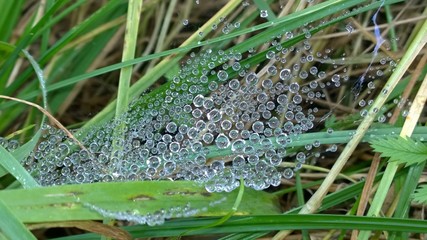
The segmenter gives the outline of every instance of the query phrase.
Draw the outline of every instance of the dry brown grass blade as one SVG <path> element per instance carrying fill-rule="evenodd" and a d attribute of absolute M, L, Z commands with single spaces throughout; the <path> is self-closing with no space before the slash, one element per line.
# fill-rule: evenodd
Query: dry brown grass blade
<path fill-rule="evenodd" d="M 74 140 L 81 148 L 86 150 L 86 149 L 82 143 L 76 138 L 74 136 L 68 129 L 64 126 L 53 116 L 45 109 L 42 107 L 34 103 L 24 100 L 8 96 L 2 95 L 0 95 L 0 98 L 6 99 L 19 102 L 36 108 L 49 118 L 50 121 L 56 125 L 56 126 L 64 131 L 70 139 Z"/>

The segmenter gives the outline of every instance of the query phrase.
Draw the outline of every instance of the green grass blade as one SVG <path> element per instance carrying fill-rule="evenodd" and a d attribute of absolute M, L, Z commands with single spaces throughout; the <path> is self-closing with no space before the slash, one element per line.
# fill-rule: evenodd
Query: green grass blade
<path fill-rule="evenodd" d="M 2 156 L 0 160 L 0 165 L 16 178 L 22 185 L 25 188 L 34 188 L 39 186 L 38 184 L 30 174 L 22 167 L 20 163 L 11 153 L 1 146 L 0 147 L 0 155 Z"/>
<path fill-rule="evenodd" d="M 0 2 L 0 9 L 2 9 L 3 14 L 0 15 L 0 41 L 7 41 L 10 37 L 15 26 L 24 2 L 23 0 L 14 1 L 2 0 Z"/>
<path fill-rule="evenodd" d="M 49 4 L 50 7 L 48 11 L 47 10 L 43 19 L 47 18 L 45 19 L 45 25 L 38 27 L 41 29 L 33 29 L 33 34 L 30 38 L 37 39 L 41 35 L 46 33 L 54 24 L 58 22 L 64 18 L 73 11 L 75 10 L 83 4 L 88 1 L 82 0 L 74 1 L 71 5 L 60 11 L 58 15 L 53 16 L 55 10 L 56 10 L 61 6 L 58 6 L 58 1 L 53 4 Z M 4 94 L 10 94 L 14 92 L 20 88 L 28 79 L 31 73 L 31 69 L 27 69 L 9 86 L 4 90 Z M 46 52 L 43 52 L 43 55 L 38 59 L 41 65 L 43 65 L 46 63 L 43 57 Z M 26 35 L 21 38 L 27 37 Z M 57 44 L 54 45 L 57 46 Z M 62 1 L 65 2 L 67 1 Z"/>
<path fill-rule="evenodd" d="M 13 64 L 17 58 L 19 53 L 39 34 L 41 30 L 50 26 L 48 23 L 51 16 L 62 6 L 69 1 L 58 1 L 51 7 L 33 28 L 26 34 L 20 39 L 15 49 L 4 64 L 0 69 L 0 92 L 4 91 L 6 81 L 8 77 L 7 73 L 9 72 Z"/>
<path fill-rule="evenodd" d="M 129 2 L 128 9 L 124 45 L 122 60 L 123 61 L 134 59 L 135 56 L 136 42 L 138 34 L 138 28 L 139 24 L 142 5 L 142 1 L 136 0 L 130 0 Z M 116 110 L 116 118 L 120 117 L 123 113 L 127 111 L 128 106 L 129 102 L 129 88 L 131 84 L 132 66 L 128 66 L 121 69 L 120 73 Z"/>
<path fill-rule="evenodd" d="M 189 233 L 189 235 L 193 235 L 210 234 L 210 235 L 227 233 L 240 232 L 273 231 L 281 229 L 292 230 L 303 230 L 301 229 L 314 230 L 318 229 L 327 230 L 351 230 L 356 229 L 363 230 L 367 229 L 374 230 L 425 233 L 427 232 L 426 225 L 427 221 L 423 220 L 384 218 L 365 217 L 334 215 L 319 214 L 313 215 L 307 214 L 303 215 L 293 214 L 288 215 L 276 215 L 246 216 L 233 217 L 222 225 L 204 230 L 200 230 Z M 131 233 L 134 238 L 159 237 L 165 237 L 178 236 L 181 230 L 208 225 L 218 220 L 218 218 L 193 218 L 191 219 L 182 219 L 169 221 L 163 225 L 151 227 L 147 226 L 140 226 L 124 227 L 125 230 Z M 82 235 L 60 238 L 61 240 L 82 239 L 94 239 L 95 234 L 87 234 Z"/>
<path fill-rule="evenodd" d="M 8 208 L 0 198 L 0 232 L 2 232 L 7 238 L 12 239 L 21 239 L 25 240 L 30 239 L 36 239 L 34 235 L 28 230 L 22 222 L 18 220 L 12 212 Z"/>
<path fill-rule="evenodd" d="M 254 0 L 255 5 L 258 7 L 259 12 L 264 11 L 266 11 L 267 15 L 267 16 L 263 18 L 265 18 L 269 21 L 273 21 L 278 18 L 276 16 L 270 7 L 270 5 L 264 0 Z"/>
<path fill-rule="evenodd" d="M 362 192 L 365 181 L 362 181 L 344 188 L 338 191 L 332 193 L 326 196 L 323 201 L 321 206 L 318 210 L 319 214 L 320 213 L 333 207 L 360 196 L 361 192 Z M 289 210 L 284 214 L 297 214 L 302 208 L 302 206 Z M 245 235 L 245 239 L 252 239 L 262 233 L 250 233 Z M 384 175 L 381 173 L 376 175 L 375 181 L 378 181 Z M 402 171 L 395 176 L 400 176 L 404 173 Z M 264 232 L 263 235 L 268 234 L 268 232 Z"/>
<path fill-rule="evenodd" d="M 424 163 L 417 165 L 411 166 L 405 174 L 405 180 L 401 191 L 399 195 L 399 200 L 397 205 L 396 210 L 393 216 L 395 218 L 404 218 L 408 214 L 410 206 L 410 202 L 412 198 L 412 194 L 413 194 L 417 186 L 426 164 Z M 396 233 L 393 233 L 389 236 L 390 240 L 396 239 Z"/>
<path fill-rule="evenodd" d="M 153 213 L 161 209 L 168 209 L 172 207 L 184 207 L 188 202 L 193 209 L 202 209 L 211 203 L 222 202 L 213 206 L 208 206 L 206 211 L 200 211 L 198 215 L 207 216 L 220 216 L 228 213 L 234 203 L 238 190 L 230 193 L 209 193 L 204 188 L 192 182 L 180 181 L 148 181 L 144 182 L 111 182 L 47 187 L 35 189 L 0 190 L 0 197 L 18 218 L 25 223 L 36 222 L 82 220 L 100 220 L 104 217 L 82 204 L 89 204 L 109 211 L 120 212 L 137 211 L 141 214 Z M 254 214 L 279 214 L 280 210 L 277 205 L 277 199 L 273 194 L 247 189 L 236 213 L 241 215 Z"/>

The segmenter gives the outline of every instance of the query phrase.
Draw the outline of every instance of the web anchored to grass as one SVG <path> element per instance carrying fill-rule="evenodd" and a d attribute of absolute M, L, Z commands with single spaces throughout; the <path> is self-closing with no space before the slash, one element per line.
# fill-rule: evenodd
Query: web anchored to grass
<path fill-rule="evenodd" d="M 396 43 L 396 39 L 387 39 L 379 23 L 383 8 L 400 1 L 376 1 L 362 5 L 357 1 L 329 1 L 317 4 L 303 1 L 295 5 L 289 3 L 276 8 L 275 3 L 260 1 L 230 1 L 192 35 L 178 48 L 135 58 L 138 38 L 141 13 L 147 10 L 141 1 L 129 0 L 127 5 L 127 15 L 122 63 L 66 80 L 64 86 L 76 80 L 121 68 L 117 100 L 108 105 L 79 129 L 69 132 L 44 123 L 30 143 L 21 146 L 11 137 L 2 138 L 0 144 L 10 160 L 18 160 L 31 176 L 19 166 L 29 179 L 45 187 L 42 205 L 52 200 L 52 204 L 68 204 L 79 211 L 85 211 L 85 219 L 113 218 L 141 224 L 158 225 L 169 219 L 209 214 L 220 205 L 234 202 L 225 194 L 241 187 L 234 206 L 221 211 L 226 217 L 195 230 L 183 229 L 178 235 L 192 234 L 225 222 L 232 214 L 271 213 L 277 213 L 277 206 L 255 210 L 244 204 L 243 187 L 251 188 L 247 194 L 266 189 L 274 191 L 289 183 L 295 176 L 301 214 L 316 213 L 338 175 L 352 181 L 360 195 L 362 183 L 342 170 L 361 142 L 373 142 L 376 147 L 383 137 L 396 136 L 401 130 L 398 125 L 389 127 L 385 122 L 391 118 L 407 117 L 409 104 L 399 98 L 411 76 L 402 79 L 409 66 L 420 53 L 426 41 L 427 27 L 425 22 L 410 40 L 405 54 L 391 53 L 387 48 L 391 42 Z M 73 184 L 87 184 L 111 194 L 107 186 L 131 186 L 132 182 L 151 184 L 159 189 L 142 189 L 143 193 L 116 200 L 122 204 L 104 203 L 92 195 L 89 188 L 83 187 L 80 193 Z M 329 167 L 333 157 L 337 157 L 323 182 L 308 202 L 304 203 L 302 175 Z M 400 160 L 388 166 L 368 216 L 377 216 Z M 176 1 L 160 4 L 159 11 L 165 14 L 165 21 L 155 27 L 162 41 L 166 41 Z M 339 40 L 353 45 L 349 47 L 335 47 L 335 42 L 322 40 L 320 36 L 332 34 L 341 30 L 348 34 Z M 410 132 L 422 151 L 427 129 L 412 124 Z M 144 75 L 131 86 L 132 74 L 146 61 L 158 58 L 159 64 L 153 61 Z M 356 19 L 360 14 L 366 17 L 365 25 L 373 24 L 373 34 L 363 29 Z M 364 45 L 362 38 L 352 39 L 356 31 L 362 31 L 372 42 Z M 180 28 L 190 28 L 193 20 L 187 16 L 179 21 Z M 44 106 L 38 108 L 45 112 L 47 108 L 47 87 L 42 83 Z M 119 3 L 109 3 L 101 10 L 108 12 L 117 7 L 126 8 Z M 19 174 L 3 163 L 3 175 L 9 172 L 20 181 Z M 4 202 L 11 205 L 15 196 L 23 196 L 29 192 L 17 192 Z M 160 41 L 149 47 L 158 52 L 165 48 Z M 29 59 L 38 72 L 39 79 L 43 79 L 43 74 L 30 55 Z M 290 230 L 279 232 L 274 238 L 282 239 L 289 234 Z M 157 204 L 161 198 L 170 199 L 177 202 L 162 203 L 161 210 Z M 271 194 L 264 192 L 266 202 L 273 203 Z M 20 203 L 11 207 L 17 211 L 28 203 Z M 181 191 L 170 190 L 174 186 L 189 187 Z M 426 76 L 425 66 L 415 79 Z M 361 232 L 360 239 L 367 239 L 369 231 Z M 57 215 L 55 220 L 80 220 L 77 218 L 64 219 Z M 398 155 L 389 152 L 384 154 L 394 159 Z M 409 116 L 418 120 L 420 112 Z M 426 160 L 422 155 L 417 163 L 422 163 Z M 240 201 L 244 210 L 238 211 Z M 358 51 L 366 46 L 365 53 Z M 6 67 L 0 74 L 8 73 Z M 356 162 L 357 169 L 363 168 Z M 403 112 L 393 116 L 393 112 Z M 412 154 L 416 149 L 408 149 Z M 309 167 L 316 164 L 322 167 Z"/>

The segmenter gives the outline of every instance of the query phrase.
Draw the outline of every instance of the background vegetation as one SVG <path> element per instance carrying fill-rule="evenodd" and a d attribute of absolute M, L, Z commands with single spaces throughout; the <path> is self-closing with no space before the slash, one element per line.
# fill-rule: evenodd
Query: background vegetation
<path fill-rule="evenodd" d="M 113 238 L 117 239 L 179 237 L 238 239 L 268 238 L 283 239 L 369 239 L 425 239 L 427 231 L 425 204 L 427 199 L 425 164 L 427 153 L 425 141 L 427 137 L 425 101 L 427 97 L 427 54 L 425 46 L 427 39 L 427 5 L 425 1 L 410 0 L 358 1 L 353 0 L 307 1 L 256 0 L 250 1 L 164 0 L 130 1 L 42 0 L 0 0 L 0 55 L 0 166 L 0 237 L 7 239 L 88 239 Z M 270 63 L 268 52 L 278 45 L 288 49 L 302 49 L 286 56 L 283 69 L 301 63 L 301 69 L 308 71 L 313 66 L 326 73 L 321 79 L 331 79 L 337 72 L 343 76 L 338 87 L 325 87 L 320 90 L 322 97 L 300 104 L 305 108 L 316 108 L 313 128 L 296 137 L 287 147 L 287 157 L 282 166 L 293 168 L 299 163 L 294 178 L 281 178 L 280 185 L 257 191 L 243 185 L 231 192 L 207 192 L 204 186 L 190 181 L 117 181 L 40 187 L 34 172 L 29 173 L 26 161 L 43 138 L 44 120 L 59 129 L 70 129 L 69 137 L 84 143 L 83 139 L 96 129 L 126 114 L 138 118 L 137 110 L 151 108 L 150 99 L 163 99 L 174 80 L 196 55 L 212 48 L 213 55 L 221 56 L 221 51 L 242 54 L 241 65 L 260 75 Z M 231 156 L 230 149 L 219 149 L 211 145 L 209 159 Z M 145 220 L 170 208 L 176 209 L 167 219 Z M 124 138 L 121 124 L 115 124 L 112 133 L 115 140 Z M 302 60 L 303 53 L 310 52 L 317 58 L 313 62 Z M 299 152 L 305 153 L 304 163 L 290 160 Z M 214 93 L 207 83 L 202 91 L 206 97 Z M 238 73 L 228 68 L 228 75 L 239 79 Z M 221 83 L 214 73 L 208 81 Z M 220 69 L 223 63 L 217 63 L 213 68 Z M 315 53 L 322 53 L 328 57 L 323 59 Z M 138 99 L 136 104 L 128 106 L 133 99 Z M 117 142 L 111 148 L 121 148 Z M 308 44 L 310 49 L 302 50 Z"/>

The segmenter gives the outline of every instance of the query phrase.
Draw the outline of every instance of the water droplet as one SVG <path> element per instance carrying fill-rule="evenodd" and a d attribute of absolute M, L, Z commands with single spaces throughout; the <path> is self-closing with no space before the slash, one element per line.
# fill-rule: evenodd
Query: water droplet
<path fill-rule="evenodd" d="M 261 10 L 260 13 L 260 17 L 263 18 L 267 18 L 268 17 L 268 13 L 267 10 Z"/>
<path fill-rule="evenodd" d="M 346 31 L 350 34 L 354 31 L 354 29 L 352 25 L 351 24 L 347 24 L 345 27 Z"/>
<path fill-rule="evenodd" d="M 243 156 L 239 155 L 235 157 L 234 158 L 232 162 L 232 164 L 233 168 L 238 169 L 244 168 L 243 167 L 246 163 L 246 162 Z"/>
<path fill-rule="evenodd" d="M 255 73 L 251 73 L 247 75 L 246 78 L 246 83 L 249 85 L 254 85 L 258 83 L 258 78 Z"/>
<path fill-rule="evenodd" d="M 279 76 L 281 80 L 287 81 L 291 79 L 292 77 L 291 71 L 288 69 L 283 69 L 282 71 L 281 69 Z"/>
<path fill-rule="evenodd" d="M 215 140 L 216 146 L 220 149 L 224 149 L 228 147 L 229 147 L 230 143 L 230 141 L 227 136 L 221 133 L 221 134 L 218 135 Z"/>
<path fill-rule="evenodd" d="M 273 51 L 268 51 L 266 54 L 266 58 L 269 59 L 274 59 L 275 57 L 275 52 Z"/>
<path fill-rule="evenodd" d="M 292 178 L 294 173 L 293 173 L 292 169 L 288 168 L 286 168 L 283 172 L 282 174 L 284 178 L 288 179 Z"/>
<path fill-rule="evenodd" d="M 226 81 L 228 78 L 228 74 L 227 72 L 223 70 L 219 70 L 217 74 L 218 79 L 221 81 Z"/>
<path fill-rule="evenodd" d="M 338 148 L 337 149 L 337 145 L 334 144 L 332 145 L 328 148 L 327 147 L 326 152 L 336 152 Z"/>
<path fill-rule="evenodd" d="M 334 74 L 331 79 L 332 81 L 332 82 L 336 83 L 340 81 L 340 75 L 336 74 Z"/>
<path fill-rule="evenodd" d="M 291 83 L 289 87 L 289 91 L 292 93 L 297 93 L 299 91 L 300 87 L 298 83 L 294 82 L 295 83 Z"/>

